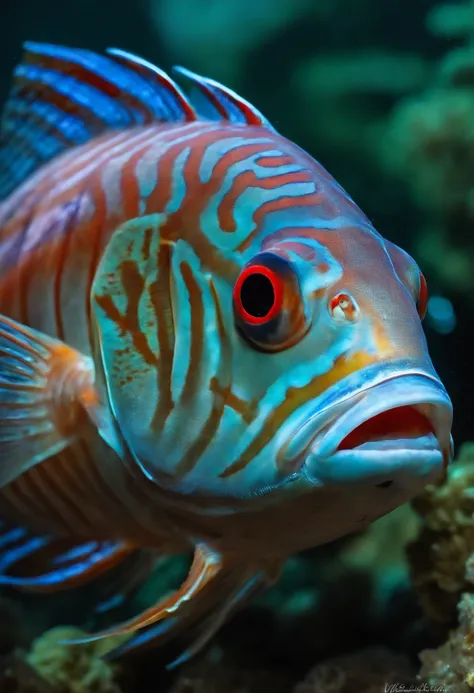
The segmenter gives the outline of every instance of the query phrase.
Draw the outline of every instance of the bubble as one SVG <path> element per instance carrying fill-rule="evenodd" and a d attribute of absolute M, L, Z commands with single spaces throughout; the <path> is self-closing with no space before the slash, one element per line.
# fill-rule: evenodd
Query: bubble
<path fill-rule="evenodd" d="M 456 328 L 456 318 L 454 308 L 450 300 L 445 297 L 439 296 L 431 296 L 428 302 L 426 318 L 431 328 L 440 334 L 449 334 Z"/>

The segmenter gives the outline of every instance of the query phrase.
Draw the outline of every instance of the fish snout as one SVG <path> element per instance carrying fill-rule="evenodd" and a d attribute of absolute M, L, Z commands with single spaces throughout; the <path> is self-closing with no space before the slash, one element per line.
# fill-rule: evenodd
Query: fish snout
<path fill-rule="evenodd" d="M 335 417 L 315 439 L 305 465 L 307 475 L 315 483 L 338 483 L 364 481 L 387 485 L 397 478 L 414 481 L 422 487 L 443 473 L 453 456 L 453 445 L 451 430 L 453 410 L 450 399 L 442 383 L 429 372 L 398 374 L 356 393 L 346 401 L 342 413 L 340 408 Z"/>

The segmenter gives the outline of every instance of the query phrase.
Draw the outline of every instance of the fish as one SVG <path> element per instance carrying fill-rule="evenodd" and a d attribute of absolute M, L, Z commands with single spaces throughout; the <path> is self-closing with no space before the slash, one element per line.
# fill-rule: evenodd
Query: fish
<path fill-rule="evenodd" d="M 177 66 L 174 78 L 143 58 L 115 48 L 102 52 L 27 41 L 1 119 L 0 158 L 0 584 L 39 593 L 74 589 L 114 573 L 108 606 L 126 597 L 166 557 L 188 554 L 193 557 L 184 583 L 138 615 L 74 641 L 85 642 L 120 634 L 129 638 L 112 652 L 118 657 L 193 632 L 192 642 L 171 666 L 180 664 L 204 647 L 231 615 L 276 581 L 287 558 L 298 552 L 362 530 L 442 477 L 453 456 L 452 402 L 432 363 L 422 323 L 428 304 L 427 280 L 408 252 L 383 237 L 340 184 L 315 158 L 279 133 L 256 107 L 222 84 Z"/>

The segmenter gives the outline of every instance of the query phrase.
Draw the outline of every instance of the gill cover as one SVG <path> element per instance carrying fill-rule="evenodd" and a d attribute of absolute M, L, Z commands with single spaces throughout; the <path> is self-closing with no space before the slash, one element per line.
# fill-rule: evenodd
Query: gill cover
<path fill-rule="evenodd" d="M 216 388 L 225 388 L 230 380 L 225 342 L 222 338 L 222 317 L 219 312 L 213 280 L 201 267 L 200 261 L 190 246 L 183 240 L 167 241 L 160 238 L 162 215 L 156 214 L 126 222 L 113 234 L 97 270 L 92 290 L 92 309 L 96 342 L 97 363 L 101 364 L 102 372 L 99 377 L 121 438 L 148 477 L 156 480 L 157 474 L 177 475 L 184 474 L 198 454 L 189 441 L 206 440 L 212 437 L 212 430 L 205 437 L 200 429 L 216 407 L 215 396 L 208 384 L 216 382 Z"/>

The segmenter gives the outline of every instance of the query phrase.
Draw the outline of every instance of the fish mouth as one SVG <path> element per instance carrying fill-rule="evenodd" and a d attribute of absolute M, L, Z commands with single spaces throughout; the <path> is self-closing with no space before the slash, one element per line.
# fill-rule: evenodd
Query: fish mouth
<path fill-rule="evenodd" d="M 315 482 L 355 481 L 370 478 L 379 485 L 390 486 L 397 474 L 415 476 L 427 482 L 442 472 L 452 458 L 453 444 L 451 436 L 452 408 L 450 399 L 441 383 L 430 374 L 396 374 L 389 380 L 365 388 L 346 400 L 342 405 L 334 407 L 334 416 L 328 419 L 312 441 L 310 451 L 304 463 L 304 470 L 307 476 Z"/>

